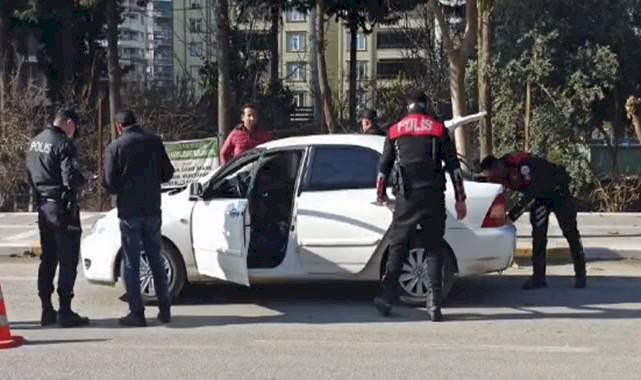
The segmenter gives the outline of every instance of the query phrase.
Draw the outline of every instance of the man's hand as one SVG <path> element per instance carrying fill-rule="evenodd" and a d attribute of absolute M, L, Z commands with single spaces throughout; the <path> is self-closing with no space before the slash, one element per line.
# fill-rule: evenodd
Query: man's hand
<path fill-rule="evenodd" d="M 457 214 L 457 220 L 461 220 L 465 218 L 467 214 L 467 208 L 466 203 L 463 199 L 463 201 L 457 201 L 455 205 L 455 207 Z"/>

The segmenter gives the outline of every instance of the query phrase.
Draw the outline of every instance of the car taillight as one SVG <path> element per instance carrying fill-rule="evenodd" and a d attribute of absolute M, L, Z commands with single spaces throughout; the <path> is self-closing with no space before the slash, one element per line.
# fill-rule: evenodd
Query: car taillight
<path fill-rule="evenodd" d="M 484 220 L 482 224 L 482 228 L 487 228 L 500 227 L 506 224 L 506 198 L 505 193 L 500 193 L 495 199 L 492 204 L 486 215 Z"/>

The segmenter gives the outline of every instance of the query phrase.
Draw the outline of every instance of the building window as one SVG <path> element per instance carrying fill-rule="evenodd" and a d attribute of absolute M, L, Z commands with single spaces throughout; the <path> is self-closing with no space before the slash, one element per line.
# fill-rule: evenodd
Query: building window
<path fill-rule="evenodd" d="M 305 92 L 294 92 L 293 94 L 295 106 L 298 107 L 304 107 L 305 105 Z"/>
<path fill-rule="evenodd" d="M 306 50 L 306 33 L 302 32 L 290 32 L 292 33 L 287 33 L 286 37 L 287 43 L 287 52 L 301 52 Z"/>
<path fill-rule="evenodd" d="M 193 33 L 201 33 L 203 32 L 202 23 L 202 19 L 190 19 L 190 32 Z"/>
<path fill-rule="evenodd" d="M 191 42 L 190 44 L 189 42 L 189 52 L 191 57 L 197 57 L 202 58 L 203 56 L 203 48 L 202 43 L 195 42 Z"/>
<path fill-rule="evenodd" d="M 202 7 L 201 3 L 198 1 L 192 0 L 191 3 L 191 9 L 201 9 Z"/>
<path fill-rule="evenodd" d="M 377 78 L 382 79 L 392 79 L 398 77 L 402 73 L 408 75 L 414 75 L 421 70 L 421 65 L 419 60 L 411 59 L 385 59 L 378 61 L 376 68 Z"/>
<path fill-rule="evenodd" d="M 287 21 L 290 22 L 302 22 L 306 21 L 306 13 L 296 9 L 292 9 L 287 12 Z"/>
<path fill-rule="evenodd" d="M 367 80 L 369 74 L 368 69 L 367 61 L 357 61 L 356 64 L 356 80 L 358 81 L 362 81 Z M 349 61 L 347 61 L 346 63 L 348 70 L 347 70 L 349 73 Z"/>
<path fill-rule="evenodd" d="M 357 51 L 366 51 L 367 49 L 367 42 L 366 37 L 364 33 L 357 33 Z M 348 52 L 350 50 L 351 42 L 351 33 L 348 32 L 346 36 L 347 40 L 346 44 Z"/>
<path fill-rule="evenodd" d="M 393 31 L 389 32 L 379 32 L 377 35 L 377 49 L 402 49 L 411 48 L 413 45 L 413 40 L 418 38 L 417 33 L 407 32 L 402 32 Z"/>
<path fill-rule="evenodd" d="M 305 62 L 288 62 L 287 65 L 287 79 L 290 81 L 306 81 L 306 66 Z"/>

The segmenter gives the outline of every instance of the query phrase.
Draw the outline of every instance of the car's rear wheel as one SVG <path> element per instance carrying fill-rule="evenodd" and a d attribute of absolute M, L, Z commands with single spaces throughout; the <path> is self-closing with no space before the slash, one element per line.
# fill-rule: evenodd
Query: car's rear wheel
<path fill-rule="evenodd" d="M 421 306 L 425 305 L 428 290 L 427 259 L 427 252 L 425 248 L 419 247 L 413 247 L 410 251 L 402 266 L 399 282 L 401 291 L 401 301 L 412 306 Z M 453 286 L 455 271 L 455 259 L 449 247 L 445 246 L 443 249 L 443 270 L 442 279 L 443 299 L 446 299 Z"/>
<path fill-rule="evenodd" d="M 161 248 L 161 257 L 164 269 L 167 276 L 170 295 L 172 301 L 178 299 L 186 283 L 186 272 L 184 264 L 180 255 L 175 248 L 167 242 L 163 240 Z M 149 261 L 144 251 L 141 253 L 140 272 L 140 276 L 141 296 L 144 303 L 155 303 L 157 299 L 151 268 Z M 124 258 L 121 262 L 121 279 L 124 286 Z"/>

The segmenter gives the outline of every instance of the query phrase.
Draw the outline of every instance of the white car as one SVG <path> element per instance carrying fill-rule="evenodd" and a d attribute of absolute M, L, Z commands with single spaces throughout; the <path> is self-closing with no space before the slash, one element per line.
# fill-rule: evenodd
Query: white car
<path fill-rule="evenodd" d="M 384 143 L 384 137 L 359 135 L 321 135 L 283 139 L 271 142 L 245 153 L 189 187 L 162 194 L 162 251 L 172 296 L 178 297 L 186 284 L 216 279 L 246 285 L 262 281 L 313 280 L 356 280 L 377 281 L 381 278 L 388 248 L 387 231 L 392 219 L 392 209 L 375 205 L 377 166 Z M 515 227 L 505 219 L 506 200 L 501 185 L 465 181 L 469 214 L 462 222 L 455 218 L 453 190 L 449 181 L 446 192 L 447 218 L 443 282 L 446 294 L 451 288 L 455 275 L 466 276 L 505 270 L 512 262 L 516 239 Z M 122 273 L 122 260 L 119 225 L 116 213 L 114 209 L 97 221 L 83 241 L 82 254 L 85 277 L 92 283 L 114 284 Z M 427 289 L 425 252 L 418 234 L 410 243 L 411 250 L 403 266 L 400 282 L 405 302 L 416 303 L 424 301 Z M 145 301 L 156 297 L 151 274 L 144 253 L 141 265 L 141 285 Z"/>

